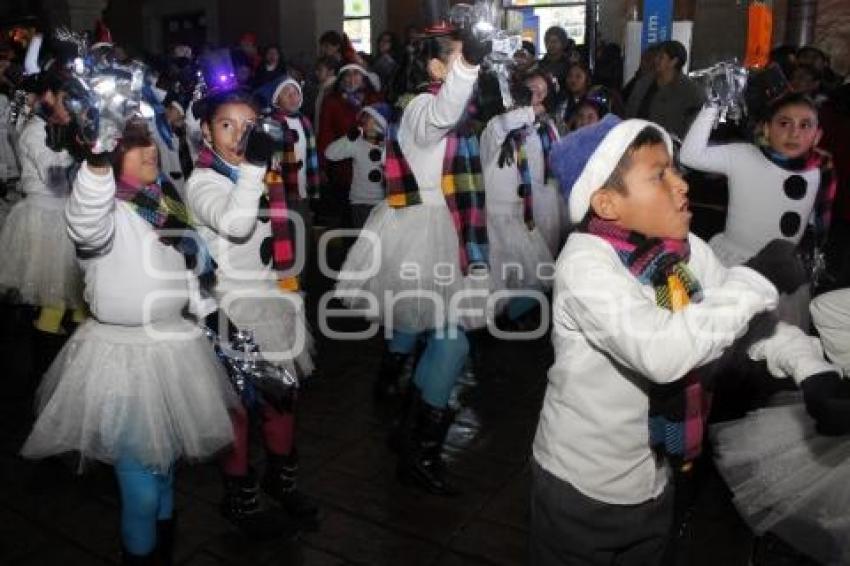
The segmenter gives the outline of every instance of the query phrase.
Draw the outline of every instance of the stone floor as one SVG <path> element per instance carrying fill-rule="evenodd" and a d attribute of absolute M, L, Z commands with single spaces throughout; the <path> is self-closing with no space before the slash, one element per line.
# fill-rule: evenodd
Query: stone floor
<path fill-rule="evenodd" d="M 300 394 L 298 443 L 301 456 L 301 488 L 321 504 L 323 516 L 320 530 L 285 543 L 247 543 L 216 511 L 222 487 L 215 464 L 179 467 L 176 484 L 179 519 L 176 559 L 181 566 L 264 565 L 320 566 L 339 565 L 503 566 L 527 564 L 529 454 L 552 354 L 548 337 L 526 342 L 499 341 L 489 336 L 476 340 L 476 371 L 469 371 L 456 391 L 457 418 L 448 438 L 447 461 L 464 494 L 447 500 L 402 487 L 394 479 L 394 457 L 385 445 L 392 409 L 375 404 L 369 391 L 379 363 L 382 347 L 380 336 L 366 341 L 318 340 L 320 373 Z M 95 464 L 78 476 L 69 457 L 29 463 L 16 455 L 32 424 L 32 369 L 41 357 L 32 339 L 31 312 L 0 305 L 0 508 L 0 565 L 99 565 L 119 563 L 117 489 L 109 467 Z M 703 463 L 701 476 L 694 486 L 693 515 L 677 542 L 676 566 L 746 566 L 751 553 L 752 536 L 735 512 L 723 484 L 708 461 Z M 701 215 L 715 231 L 718 221 L 710 216 L 716 206 L 712 203 Z M 358 322 L 349 320 L 342 329 L 353 331 Z"/>
<path fill-rule="evenodd" d="M 246 542 L 216 512 L 221 486 L 215 465 L 180 466 L 177 476 L 177 506 L 179 513 L 177 563 L 185 565 L 277 564 L 315 566 L 353 564 L 373 565 L 396 564 L 438 566 L 526 564 L 529 451 L 552 354 L 547 338 L 529 342 L 501 342 L 489 337 L 478 340 L 478 357 L 483 362 L 474 376 L 470 371 L 456 393 L 459 411 L 449 439 L 448 460 L 464 494 L 456 498 L 439 498 L 401 487 L 393 478 L 394 460 L 385 444 L 390 412 L 372 401 L 369 384 L 379 362 L 382 343 L 377 338 L 364 342 L 324 341 L 320 344 L 322 372 L 303 392 L 300 405 L 299 446 L 302 458 L 302 489 L 317 499 L 324 510 L 321 529 L 290 542 L 260 544 Z M 3 308 L 0 353 L 4 368 L 0 401 L 0 565 L 96 565 L 118 563 L 118 498 L 109 467 L 95 464 L 82 475 L 73 474 L 74 462 L 66 457 L 28 463 L 15 455 L 31 425 L 31 393 L 29 387 L 31 332 L 25 310 Z M 746 565 L 751 537 L 737 518 L 719 480 L 709 471 L 699 485 L 695 517 L 681 542 L 679 564 Z"/>

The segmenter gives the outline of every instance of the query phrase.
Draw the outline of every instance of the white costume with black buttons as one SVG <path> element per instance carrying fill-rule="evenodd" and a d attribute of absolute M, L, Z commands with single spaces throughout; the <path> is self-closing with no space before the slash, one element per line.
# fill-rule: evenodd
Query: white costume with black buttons
<path fill-rule="evenodd" d="M 296 365 L 303 375 L 311 374 L 313 367 L 310 352 L 313 343 L 307 327 L 302 298 L 296 293 L 279 290 L 273 264 L 273 238 L 264 191 L 265 168 L 243 163 L 238 169 L 238 183 L 209 168 L 196 167 L 186 184 L 187 204 L 192 216 L 198 223 L 197 230 L 206 242 L 217 265 L 214 295 L 220 306 L 239 328 L 253 331 L 258 345 L 268 360 L 280 364 L 292 373 Z"/>
<path fill-rule="evenodd" d="M 718 113 L 718 108 L 706 107 L 701 111 L 684 140 L 680 155 L 682 164 L 702 171 L 727 175 L 729 188 L 729 200 L 725 230 L 711 239 L 710 245 L 725 266 L 738 265 L 748 260 L 773 240 L 781 238 L 798 244 L 803 236 L 815 205 L 821 180 L 821 174 L 818 168 L 797 172 L 787 170 L 770 161 L 757 146 L 747 143 L 737 143 L 708 146 L 709 138 Z"/>
<path fill-rule="evenodd" d="M 349 198 L 352 204 L 377 205 L 385 198 L 383 167 L 385 155 L 383 146 L 371 144 L 362 134 L 352 141 L 348 136 L 341 137 L 330 144 L 325 151 L 325 157 L 331 161 L 338 161 L 352 158 L 352 180 Z"/>

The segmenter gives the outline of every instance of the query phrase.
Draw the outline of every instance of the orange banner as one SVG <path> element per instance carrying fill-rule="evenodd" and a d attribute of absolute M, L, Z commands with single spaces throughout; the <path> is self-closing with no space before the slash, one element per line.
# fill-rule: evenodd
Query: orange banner
<path fill-rule="evenodd" d="M 752 2 L 748 8 L 748 29 L 746 55 L 744 63 L 746 67 L 762 68 L 768 64 L 772 41 L 773 13 L 771 7 L 764 2 Z"/>

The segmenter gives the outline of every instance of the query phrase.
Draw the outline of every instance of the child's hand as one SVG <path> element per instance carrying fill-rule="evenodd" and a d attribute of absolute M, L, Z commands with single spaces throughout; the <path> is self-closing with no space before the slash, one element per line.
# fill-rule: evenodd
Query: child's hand
<path fill-rule="evenodd" d="M 356 141 L 361 135 L 361 130 L 359 126 L 354 126 L 348 131 L 347 136 L 350 141 Z"/>
<path fill-rule="evenodd" d="M 824 372 L 810 376 L 800 383 L 807 411 L 816 423 L 816 429 L 819 434 L 826 436 L 838 436 L 850 433 L 850 381 L 844 379 L 836 372 Z"/>

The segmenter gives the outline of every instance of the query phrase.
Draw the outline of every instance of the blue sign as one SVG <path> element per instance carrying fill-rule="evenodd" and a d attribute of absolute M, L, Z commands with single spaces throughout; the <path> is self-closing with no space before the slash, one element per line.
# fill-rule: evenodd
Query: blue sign
<path fill-rule="evenodd" d="M 641 38 L 641 51 L 645 50 L 650 45 L 671 39 L 672 29 L 673 0 L 643 0 L 643 22 Z"/>

